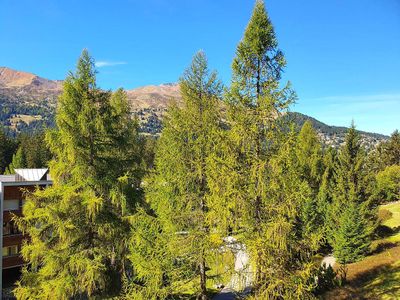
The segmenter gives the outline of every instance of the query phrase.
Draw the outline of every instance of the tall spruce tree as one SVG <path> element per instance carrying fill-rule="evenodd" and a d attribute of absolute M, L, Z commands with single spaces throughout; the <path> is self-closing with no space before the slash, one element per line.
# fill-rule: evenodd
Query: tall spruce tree
<path fill-rule="evenodd" d="M 376 219 L 376 208 L 370 193 L 368 172 L 365 163 L 365 153 L 360 141 L 360 137 L 355 128 L 353 123 L 346 136 L 345 143 L 339 151 L 338 160 L 335 169 L 335 180 L 336 184 L 333 196 L 333 201 L 329 209 L 329 234 L 334 252 L 339 261 L 348 263 L 360 258 L 365 255 L 371 241 L 371 235 L 374 230 Z M 357 218 L 359 224 L 354 228 L 349 224 Z M 360 236 L 359 241 L 353 237 L 355 230 Z M 352 251 L 355 252 L 351 255 L 345 254 Z M 357 214 L 353 213 L 357 210 Z"/>
<path fill-rule="evenodd" d="M 24 216 L 17 219 L 18 226 L 31 237 L 23 246 L 22 255 L 30 267 L 25 267 L 15 292 L 18 299 L 62 299 L 96 297 L 101 297 L 118 293 L 126 266 L 126 256 L 130 225 L 126 219 L 133 211 L 136 201 L 136 191 L 139 185 L 138 132 L 136 122 L 132 121 L 125 93 L 121 89 L 114 93 L 103 91 L 97 88 L 94 61 L 85 49 L 78 61 L 76 72 L 70 73 L 64 82 L 63 91 L 58 103 L 56 118 L 57 128 L 47 134 L 46 139 L 54 158 L 50 163 L 50 167 L 53 185 L 43 190 L 39 190 L 29 196 L 24 207 Z"/>
<path fill-rule="evenodd" d="M 341 213 L 338 219 L 338 225 L 339 225 L 334 233 L 334 254 L 339 262 L 345 265 L 348 263 L 357 261 L 364 257 L 368 253 L 370 244 L 371 243 L 370 234 L 367 229 L 368 227 L 368 221 L 360 208 L 360 204 L 353 202 L 347 204 Z"/>
<path fill-rule="evenodd" d="M 208 159 L 215 150 L 216 145 L 215 140 L 220 130 L 219 101 L 221 90 L 221 85 L 215 72 L 209 72 L 205 55 L 200 51 L 194 57 L 191 65 L 184 74 L 180 81 L 180 86 L 183 103 L 182 107 L 175 105 L 170 107 L 164 121 L 164 127 L 158 145 L 155 158 L 155 171 L 149 180 L 146 197 L 157 218 L 161 233 L 157 241 L 164 244 L 164 256 L 156 258 L 171 262 L 163 262 L 163 266 L 157 265 L 154 271 L 163 270 L 164 282 L 170 282 L 170 294 L 182 294 L 189 293 L 194 289 L 198 295 L 198 299 L 207 299 L 207 271 L 212 260 L 218 255 L 222 240 L 210 225 L 209 188 L 208 178 L 210 170 L 208 166 Z M 161 298 L 162 292 L 156 290 L 151 297 L 157 296 Z M 146 276 L 153 279 L 157 274 Z M 145 274 L 148 270 L 137 270 Z M 148 227 L 149 222 L 141 221 Z M 158 289 L 164 288 L 159 284 Z M 150 254 L 144 251 L 144 255 Z"/>

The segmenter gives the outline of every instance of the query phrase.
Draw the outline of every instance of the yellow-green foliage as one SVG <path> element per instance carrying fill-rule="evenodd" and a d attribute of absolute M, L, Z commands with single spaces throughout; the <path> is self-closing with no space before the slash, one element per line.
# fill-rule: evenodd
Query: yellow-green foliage
<path fill-rule="evenodd" d="M 217 276 L 218 271 L 227 272 L 217 264 L 225 255 L 220 250 L 223 245 L 222 237 L 227 233 L 219 231 L 211 215 L 215 216 L 217 206 L 213 205 L 210 195 L 209 175 L 214 170 L 209 167 L 209 160 L 216 147 L 221 130 L 219 104 L 221 86 L 214 72 L 209 72 L 205 55 L 200 51 L 194 57 L 191 65 L 180 80 L 180 85 L 183 101 L 182 108 L 172 104 L 164 120 L 164 128 L 158 144 L 155 159 L 155 170 L 146 180 L 146 199 L 156 218 L 151 221 L 158 225 L 158 230 L 150 230 L 145 243 L 154 249 L 143 248 L 139 239 L 131 246 L 131 260 L 136 267 L 137 279 L 144 281 L 146 287 L 134 292 L 153 298 L 162 298 L 168 295 L 198 295 L 204 300 L 207 294 L 207 278 Z M 146 230 L 139 229 L 135 236 L 142 231 L 143 239 L 151 223 L 142 223 L 138 225 L 145 226 Z M 139 269 L 140 264 L 145 265 Z"/>
<path fill-rule="evenodd" d="M 293 131 L 287 133 L 281 130 L 283 126 L 276 117 L 285 112 L 296 96 L 288 83 L 281 88 L 280 77 L 286 63 L 283 55 L 278 46 L 274 31 L 262 1 L 257 1 L 250 21 L 247 27 L 243 38 L 238 46 L 232 66 L 233 72 L 231 88 L 226 96 L 227 113 L 226 120 L 228 130 L 224 134 L 217 153 L 213 157 L 212 162 L 215 170 L 211 177 L 211 194 L 215 202 L 226 204 L 227 209 L 221 214 L 224 225 L 239 232 L 240 242 L 245 244 L 253 266 L 255 294 L 261 299 L 271 299 L 278 297 L 292 297 L 303 298 L 312 297 L 311 292 L 313 284 L 309 279 L 315 270 L 315 263 L 311 261 L 312 254 L 318 247 L 320 237 L 312 232 L 305 230 L 303 210 L 305 203 L 312 204 L 312 191 L 308 182 L 303 180 L 295 151 L 297 138 Z M 306 149 L 311 139 L 307 139 L 304 144 Z"/>
<path fill-rule="evenodd" d="M 377 189 L 379 194 L 383 201 L 395 201 L 400 200 L 400 165 L 393 165 L 387 167 L 376 175 L 377 185 Z"/>
<path fill-rule="evenodd" d="M 53 186 L 34 192 L 28 196 L 24 209 L 24 216 L 16 219 L 19 227 L 31 237 L 23 244 L 22 255 L 29 265 L 23 269 L 22 276 L 14 292 L 18 299 L 69 299 L 75 297 L 103 296 L 118 293 L 121 286 L 121 281 L 127 266 L 127 243 L 130 233 L 130 226 L 126 217 L 133 213 L 137 200 L 135 193 L 139 183 L 138 135 L 136 124 L 132 121 L 125 93 L 121 89 L 114 93 L 101 91 L 96 85 L 94 62 L 85 49 L 78 62 L 76 72 L 69 75 L 64 83 L 63 93 L 59 99 L 56 118 L 57 128 L 47 133 L 46 140 L 54 157 L 50 164 Z"/>

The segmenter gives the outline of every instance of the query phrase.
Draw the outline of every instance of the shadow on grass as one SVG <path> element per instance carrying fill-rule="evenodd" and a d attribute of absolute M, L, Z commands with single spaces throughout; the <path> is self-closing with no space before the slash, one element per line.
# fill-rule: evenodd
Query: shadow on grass
<path fill-rule="evenodd" d="M 396 227 L 393 228 L 385 225 L 379 225 L 377 229 L 376 228 L 376 233 L 379 238 L 387 238 L 400 232 L 400 226 Z"/>
<path fill-rule="evenodd" d="M 351 287 L 359 291 L 367 299 L 379 299 L 383 296 L 388 297 L 393 297 L 393 299 L 400 299 L 400 264 L 394 266 L 392 265 L 385 265 L 373 268 L 354 277 L 349 283 Z"/>
<path fill-rule="evenodd" d="M 399 245 L 398 243 L 391 242 L 387 241 L 384 241 L 377 243 L 377 245 L 372 248 L 375 248 L 371 251 L 370 255 L 375 255 L 390 249 L 395 247 Z"/>

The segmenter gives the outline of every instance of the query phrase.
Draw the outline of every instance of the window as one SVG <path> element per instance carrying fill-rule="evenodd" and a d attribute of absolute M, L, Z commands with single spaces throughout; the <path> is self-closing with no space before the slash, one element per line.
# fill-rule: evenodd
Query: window
<path fill-rule="evenodd" d="M 4 200 L 3 205 L 3 210 L 6 211 L 15 210 L 19 210 L 19 200 Z"/>
<path fill-rule="evenodd" d="M 10 256 L 17 255 L 19 253 L 19 249 L 18 245 L 12 245 L 14 246 L 10 246 L 9 249 L 9 254 Z"/>
<path fill-rule="evenodd" d="M 3 247 L 2 252 L 3 257 L 14 256 L 18 255 L 20 249 L 18 245 L 11 245 L 13 246 Z"/>
<path fill-rule="evenodd" d="M 4 236 L 11 235 L 19 234 L 21 233 L 18 228 L 17 225 L 12 221 L 8 221 L 10 222 L 3 222 L 3 234 Z"/>

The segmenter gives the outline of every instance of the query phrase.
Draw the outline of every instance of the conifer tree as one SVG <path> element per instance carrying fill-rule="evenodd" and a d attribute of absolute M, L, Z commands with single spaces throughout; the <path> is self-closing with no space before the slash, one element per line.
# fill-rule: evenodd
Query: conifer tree
<path fill-rule="evenodd" d="M 292 130 L 288 136 L 283 130 L 278 118 L 296 98 L 288 82 L 283 88 L 280 84 L 281 75 L 286 63 L 282 53 L 278 48 L 276 36 L 262 1 L 257 1 L 253 13 L 242 40 L 238 45 L 236 55 L 232 65 L 233 73 L 232 85 L 227 97 L 227 125 L 229 129 L 226 138 L 228 142 L 222 143 L 223 151 L 218 152 L 214 159 L 219 174 L 212 177 L 213 197 L 221 199 L 221 203 L 227 203 L 227 213 L 222 214 L 223 220 L 232 228 L 240 233 L 240 242 L 244 244 L 250 256 L 254 273 L 254 286 L 257 297 L 264 299 L 295 296 L 301 298 L 311 297 L 308 283 L 315 266 L 310 259 L 319 242 L 313 235 L 303 235 L 302 215 L 304 204 L 311 198 L 311 190 L 307 182 L 300 177 L 300 169 L 295 151 L 296 139 Z"/>
<path fill-rule="evenodd" d="M 377 186 L 376 191 L 377 195 L 379 198 L 380 203 L 385 202 L 396 201 L 400 200 L 400 165 L 393 165 L 387 167 L 376 175 Z"/>
<path fill-rule="evenodd" d="M 211 209 L 208 202 L 209 192 L 208 175 L 210 171 L 207 161 L 216 146 L 215 139 L 220 130 L 219 101 L 221 85 L 215 72 L 209 72 L 205 55 L 201 51 L 194 56 L 191 66 L 184 74 L 180 81 L 181 94 L 183 99 L 183 106 L 171 105 L 164 120 L 164 127 L 157 148 L 155 160 L 155 171 L 149 180 L 146 197 L 157 218 L 157 223 L 161 232 L 160 236 L 153 234 L 157 242 L 164 245 L 163 257 L 147 253 L 142 249 L 138 249 L 145 254 L 165 261 L 161 263 L 154 263 L 156 273 L 163 269 L 164 282 L 170 282 L 170 294 L 190 293 L 190 287 L 196 291 L 199 299 L 207 299 L 207 270 L 214 257 L 219 254 L 218 250 L 221 245 L 222 239 L 210 226 L 209 214 Z M 149 270 L 138 270 L 140 278 L 147 277 L 150 281 L 160 277 L 155 274 L 148 274 Z M 159 285 L 152 294 L 161 297 L 162 281 L 158 279 Z M 150 224 L 142 219 L 141 224 Z M 155 253 L 159 252 L 156 245 Z"/>
<path fill-rule="evenodd" d="M 385 150 L 384 160 L 386 164 L 386 166 L 395 165 L 400 165 L 400 132 L 396 129 L 392 134 L 389 140 L 385 144 Z"/>
<path fill-rule="evenodd" d="M 17 146 L 13 139 L 9 138 L 6 134 L 5 130 L 1 125 L 0 127 L 0 174 L 3 174 L 12 160 L 13 155 L 17 147 Z"/>
<path fill-rule="evenodd" d="M 269 165 L 270 171 L 263 214 L 266 216 L 262 225 L 263 233 L 259 242 L 263 246 L 258 249 L 263 252 L 263 262 L 261 271 L 265 274 L 256 295 L 261 299 L 275 299 L 279 298 L 286 299 L 308 299 L 313 297 L 311 291 L 315 284 L 311 279 L 317 271 L 318 265 L 313 260 L 313 256 L 320 246 L 321 234 L 316 228 L 318 221 L 318 213 L 315 206 L 315 196 L 310 185 L 303 178 L 300 168 L 301 164 L 295 152 L 297 141 L 294 130 L 283 135 L 277 153 L 271 159 Z"/>
<path fill-rule="evenodd" d="M 335 174 L 336 156 L 336 152 L 334 148 L 330 147 L 326 149 L 323 158 L 323 167 L 324 171 L 322 175 L 317 197 L 317 205 L 319 214 L 322 216 L 323 225 L 321 226 L 325 237 L 325 246 L 328 246 L 331 241 L 329 239 L 329 223 L 330 217 L 329 212 L 329 208 L 332 203 L 333 199 L 333 195 L 335 187 Z"/>
<path fill-rule="evenodd" d="M 348 255 L 342 256 L 344 252 L 342 248 L 349 248 L 345 251 L 353 251 L 356 253 L 353 259 L 358 258 L 364 254 L 371 240 L 371 234 L 373 233 L 376 221 L 376 208 L 373 199 L 369 193 L 370 189 L 368 185 L 369 178 L 365 165 L 365 153 L 360 141 L 360 137 L 355 128 L 353 123 L 346 136 L 345 144 L 341 148 L 339 152 L 337 164 L 335 168 L 335 180 L 336 184 L 333 196 L 333 201 L 329 208 L 329 223 L 330 231 L 329 235 L 332 242 L 334 253 L 339 254 L 338 261 L 352 262 L 352 260 L 347 260 Z M 362 251 L 358 251 L 359 245 L 354 243 L 348 236 L 351 235 L 353 230 L 356 230 L 362 238 Z M 359 223 L 356 228 L 351 229 L 349 215 L 357 209 L 357 214 L 352 218 L 359 218 Z"/>
<path fill-rule="evenodd" d="M 324 213 L 319 206 L 318 195 L 323 167 L 322 152 L 322 148 L 316 132 L 312 126 L 312 122 L 308 121 L 303 125 L 297 138 L 297 142 L 295 148 L 295 150 L 299 166 L 299 177 L 308 184 L 311 190 L 311 195 L 304 204 L 302 220 L 306 235 L 307 234 L 319 233 L 323 236 Z"/>
<path fill-rule="evenodd" d="M 340 263 L 346 265 L 347 263 L 354 262 L 364 257 L 368 253 L 371 240 L 368 231 L 365 229 L 368 228 L 368 221 L 363 214 L 359 204 L 353 202 L 348 204 L 339 217 L 338 222 L 339 225 L 337 229 L 334 233 L 334 254 Z"/>
<path fill-rule="evenodd" d="M 22 147 L 26 158 L 26 168 L 42 168 L 47 166 L 51 158 L 51 154 L 45 142 L 45 136 L 44 132 L 40 132 L 30 135 L 23 135 L 19 138 L 20 142 L 20 147 Z"/>
<path fill-rule="evenodd" d="M 296 151 L 297 157 L 299 161 L 300 167 L 300 171 L 302 178 L 308 182 L 314 193 L 316 195 L 320 186 L 321 176 L 323 172 L 322 148 L 321 143 L 316 132 L 313 127 L 311 121 L 306 121 L 302 127 L 298 136 L 298 139 L 296 147 Z"/>
<path fill-rule="evenodd" d="M 56 117 L 57 128 L 47 133 L 46 140 L 54 157 L 50 164 L 53 185 L 44 190 L 39 190 L 29 196 L 24 207 L 24 216 L 17 219 L 18 226 L 31 237 L 23 246 L 22 255 L 29 265 L 24 270 L 15 292 L 18 299 L 61 299 L 99 297 L 105 297 L 119 292 L 123 275 L 127 265 L 126 256 L 130 225 L 126 219 L 132 212 L 137 201 L 135 193 L 139 185 L 138 132 L 136 122 L 132 121 L 125 93 L 121 89 L 114 93 L 103 91 L 97 88 L 94 61 L 85 49 L 78 61 L 76 73 L 70 73 L 64 82 L 63 92 L 59 99 Z"/>
<path fill-rule="evenodd" d="M 22 168 L 26 168 L 27 166 L 27 164 L 25 154 L 22 147 L 20 146 L 17 151 L 13 156 L 12 158 L 12 162 L 10 164 L 7 168 L 5 172 L 5 174 L 15 174 L 15 169 Z"/>

